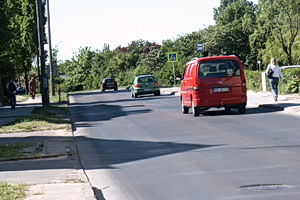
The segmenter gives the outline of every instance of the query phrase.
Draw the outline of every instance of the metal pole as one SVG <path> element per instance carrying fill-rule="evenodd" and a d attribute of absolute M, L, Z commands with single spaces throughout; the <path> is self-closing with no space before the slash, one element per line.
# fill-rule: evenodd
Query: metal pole
<path fill-rule="evenodd" d="M 44 49 L 43 36 L 42 32 L 43 28 L 41 21 L 42 21 L 41 16 L 41 5 L 40 0 L 36 0 L 36 4 L 37 22 L 37 26 L 39 45 L 39 54 L 40 58 L 41 74 L 40 80 L 41 86 L 40 84 L 42 96 L 42 105 L 45 106 L 49 104 L 48 87 L 48 80 L 45 71 L 45 54 Z"/>
<path fill-rule="evenodd" d="M 172 62 L 173 68 L 173 75 L 174 87 L 176 86 L 176 80 L 175 73 L 175 69 L 174 62 Z"/>
<path fill-rule="evenodd" d="M 48 37 L 49 43 L 49 51 L 50 61 L 49 59 L 50 67 L 50 92 L 52 96 L 55 96 L 54 82 L 53 73 L 53 64 L 52 53 L 51 36 L 50 19 L 50 17 L 49 0 L 47 0 L 47 9 L 48 25 L 48 35 L 49 39 Z"/>

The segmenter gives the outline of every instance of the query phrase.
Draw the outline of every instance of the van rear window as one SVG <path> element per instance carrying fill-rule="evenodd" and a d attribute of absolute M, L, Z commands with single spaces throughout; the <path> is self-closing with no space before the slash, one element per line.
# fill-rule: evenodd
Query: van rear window
<path fill-rule="evenodd" d="M 216 78 L 225 77 L 240 76 L 241 74 L 241 72 L 238 64 L 236 60 L 213 60 L 215 61 L 211 61 L 203 62 L 199 63 L 198 77 L 201 78 Z"/>

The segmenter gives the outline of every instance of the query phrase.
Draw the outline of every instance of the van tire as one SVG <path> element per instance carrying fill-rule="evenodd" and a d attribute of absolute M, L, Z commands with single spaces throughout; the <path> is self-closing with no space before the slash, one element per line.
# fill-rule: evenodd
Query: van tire
<path fill-rule="evenodd" d="M 183 104 L 183 100 L 181 100 L 182 110 L 183 115 L 184 114 L 188 114 L 189 112 L 189 108 L 184 106 Z"/>
<path fill-rule="evenodd" d="M 230 112 L 231 111 L 231 107 L 227 106 L 225 106 L 225 112 Z"/>
<path fill-rule="evenodd" d="M 243 104 L 238 106 L 238 110 L 239 114 L 244 114 L 246 110 L 246 106 Z"/>
<path fill-rule="evenodd" d="M 154 96 L 160 96 L 160 91 L 156 91 L 155 93 L 154 91 Z"/>
<path fill-rule="evenodd" d="M 195 117 L 200 115 L 200 111 L 199 108 L 195 107 L 193 101 L 193 99 L 191 99 L 192 109 L 193 116 L 195 116 Z"/>

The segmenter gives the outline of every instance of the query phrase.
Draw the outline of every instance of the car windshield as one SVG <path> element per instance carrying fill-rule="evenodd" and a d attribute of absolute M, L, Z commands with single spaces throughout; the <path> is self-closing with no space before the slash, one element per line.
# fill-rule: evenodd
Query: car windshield
<path fill-rule="evenodd" d="M 114 81 L 111 79 L 105 79 L 106 84 L 107 83 L 110 83 Z"/>
<path fill-rule="evenodd" d="M 224 77 L 239 76 L 240 74 L 240 70 L 238 64 L 236 60 L 216 60 L 214 61 L 210 61 L 202 62 L 199 64 L 198 77 L 201 78 L 217 78 Z"/>
<path fill-rule="evenodd" d="M 139 77 L 137 80 L 138 83 L 149 82 L 155 82 L 155 81 L 154 77 L 150 77 L 152 76 L 148 77 Z"/>

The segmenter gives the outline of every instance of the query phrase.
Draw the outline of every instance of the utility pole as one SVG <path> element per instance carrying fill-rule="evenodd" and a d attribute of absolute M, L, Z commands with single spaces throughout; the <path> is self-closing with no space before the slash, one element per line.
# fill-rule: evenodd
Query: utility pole
<path fill-rule="evenodd" d="M 52 53 L 51 36 L 50 19 L 50 17 L 49 0 L 47 0 L 47 10 L 48 26 L 48 35 L 49 39 L 48 37 L 49 45 L 49 54 L 50 58 L 49 62 L 50 66 L 49 65 L 50 71 L 49 69 L 50 73 L 50 94 L 53 96 L 55 96 L 54 80 L 53 75 L 53 64 Z"/>
<path fill-rule="evenodd" d="M 40 84 L 42 96 L 42 105 L 45 106 L 49 105 L 48 85 L 48 81 L 46 73 L 45 64 L 45 56 L 43 38 L 43 32 L 42 34 L 43 28 L 42 24 L 41 9 L 41 4 L 40 0 L 36 0 L 36 4 L 37 22 L 38 39 L 39 47 L 39 53 L 41 70 L 40 83 L 42 84 Z"/>

